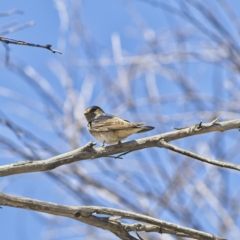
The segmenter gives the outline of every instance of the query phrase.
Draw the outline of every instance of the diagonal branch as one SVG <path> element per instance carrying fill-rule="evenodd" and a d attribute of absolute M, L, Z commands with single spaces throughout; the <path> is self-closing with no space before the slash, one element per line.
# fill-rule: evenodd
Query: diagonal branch
<path fill-rule="evenodd" d="M 16 174 L 31 172 L 35 172 L 51 170 L 60 166 L 82 160 L 93 159 L 111 156 L 115 154 L 143 149 L 153 147 L 162 147 L 160 141 L 163 140 L 166 142 L 187 137 L 205 133 L 209 132 L 220 131 L 222 132 L 227 130 L 240 128 L 240 119 L 222 122 L 218 122 L 215 120 L 210 123 L 205 124 L 201 123 L 193 126 L 175 131 L 170 132 L 157 135 L 151 137 L 143 138 L 128 142 L 104 147 L 93 148 L 94 144 L 90 142 L 84 146 L 75 150 L 59 155 L 53 157 L 46 160 L 28 161 L 5 165 L 0 167 L 0 176 L 6 176 Z M 237 170 L 240 170 L 239 166 L 233 164 L 230 168 Z"/>
<path fill-rule="evenodd" d="M 53 46 L 50 44 L 43 45 L 30 43 L 24 41 L 12 39 L 11 38 L 7 38 L 0 36 L 0 41 L 5 43 L 8 44 L 22 45 L 34 47 L 44 48 L 49 50 L 53 53 L 56 53 L 63 54 L 57 50 L 50 48 Z"/>
<path fill-rule="evenodd" d="M 23 14 L 23 11 L 16 9 L 12 9 L 5 12 L 1 12 L 0 14 L 0 18 L 1 17 L 9 16 L 16 13 L 21 14 Z"/>
<path fill-rule="evenodd" d="M 179 153 L 190 157 L 201 161 L 204 162 L 217 166 L 221 167 L 228 168 L 240 171 L 240 165 L 238 165 L 230 163 L 220 161 L 211 159 L 207 157 L 204 157 L 202 156 L 186 150 L 175 146 L 167 143 L 166 141 L 162 140 L 160 140 L 159 145 L 160 146 L 168 149 Z"/>
<path fill-rule="evenodd" d="M 129 231 L 140 231 L 166 233 L 174 234 L 177 236 L 184 236 L 196 239 L 217 240 L 224 240 L 223 238 L 217 237 L 211 234 L 203 232 L 189 228 L 184 227 L 140 214 L 130 212 L 116 209 L 96 206 L 70 206 L 62 205 L 30 199 L 29 198 L 17 197 L 0 193 L 0 205 L 14 207 L 42 212 L 60 216 L 65 216 L 90 225 L 107 230 L 111 231 L 121 239 L 132 240 L 137 240 L 129 234 Z M 133 224 L 125 224 L 120 222 L 121 219 L 129 219 L 146 223 L 151 224 L 151 226 L 140 223 Z M 103 214 L 111 216 L 121 216 L 119 217 L 111 217 L 107 218 L 99 217 L 98 214 Z"/>
<path fill-rule="evenodd" d="M 12 33 L 26 28 L 29 27 L 33 26 L 35 24 L 34 21 L 31 21 L 26 23 L 15 27 L 9 28 L 5 30 L 0 31 L 0 36 L 6 35 Z M 1 41 L 1 36 L 0 39 Z M 7 43 L 9 42 L 4 42 Z"/>

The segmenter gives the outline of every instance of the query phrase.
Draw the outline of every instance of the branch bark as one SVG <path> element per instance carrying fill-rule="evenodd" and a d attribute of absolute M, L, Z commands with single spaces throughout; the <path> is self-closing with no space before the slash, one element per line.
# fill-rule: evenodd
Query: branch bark
<path fill-rule="evenodd" d="M 23 173 L 44 171 L 51 170 L 60 166 L 74 162 L 83 160 L 100 158 L 107 157 L 125 152 L 134 151 L 146 148 L 155 147 L 165 147 L 161 142 L 163 140 L 167 142 L 187 137 L 210 132 L 219 131 L 223 132 L 224 131 L 232 129 L 240 129 L 240 119 L 236 120 L 227 121 L 223 122 L 219 122 L 216 120 L 210 123 L 205 124 L 201 123 L 190 127 L 181 129 L 174 131 L 157 135 L 151 137 L 143 138 L 128 142 L 104 147 L 92 148 L 95 144 L 91 142 L 82 147 L 72 151 L 50 158 L 46 160 L 28 161 L 21 162 L 5 165 L 0 167 L 0 176 L 6 176 Z M 222 167 L 227 167 L 240 171 L 240 166 L 238 165 L 230 164 L 231 166 L 224 165 L 219 161 L 222 164 L 213 164 Z M 209 161 L 204 161 L 212 164 L 214 162 Z"/>
<path fill-rule="evenodd" d="M 113 232 L 117 236 L 122 239 L 130 240 L 137 239 L 129 234 L 129 231 L 140 231 L 166 233 L 174 234 L 177 236 L 183 236 L 192 238 L 196 239 L 217 240 L 224 240 L 223 238 L 217 237 L 211 234 L 184 227 L 150 217 L 144 215 L 116 209 L 96 206 L 70 206 L 62 205 L 26 198 L 13 196 L 0 193 L 0 205 L 14 207 L 47 213 L 55 215 L 68 217 L 87 224 L 93 226 L 106 230 Z M 133 225 L 127 224 L 123 224 L 119 221 L 122 219 L 129 219 L 151 224 L 151 226 L 143 224 L 137 223 Z M 119 217 L 112 217 L 106 218 L 98 217 L 97 214 L 103 214 L 113 216 L 121 216 Z"/>
<path fill-rule="evenodd" d="M 201 161 L 204 162 L 220 167 L 233 169 L 234 170 L 240 171 L 240 165 L 238 165 L 226 162 L 216 160 L 196 154 L 190 151 L 188 151 L 184 149 L 177 147 L 173 145 L 169 144 L 163 140 L 160 140 L 159 145 L 165 148 L 179 153 L 187 156 Z"/>

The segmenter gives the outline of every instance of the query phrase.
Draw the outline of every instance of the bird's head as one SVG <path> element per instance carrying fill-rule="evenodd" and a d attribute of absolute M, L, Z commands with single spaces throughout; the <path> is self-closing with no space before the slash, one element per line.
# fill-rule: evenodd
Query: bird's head
<path fill-rule="evenodd" d="M 87 108 L 84 113 L 85 116 L 88 122 L 90 122 L 100 115 L 104 113 L 104 112 L 100 107 L 96 106 L 92 106 L 92 107 Z"/>

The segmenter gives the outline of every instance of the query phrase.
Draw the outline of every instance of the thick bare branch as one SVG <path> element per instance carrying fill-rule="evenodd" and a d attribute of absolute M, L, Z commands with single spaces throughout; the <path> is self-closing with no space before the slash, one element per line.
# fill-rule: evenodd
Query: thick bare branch
<path fill-rule="evenodd" d="M 206 239 L 223 240 L 223 238 L 217 237 L 211 234 L 207 233 L 184 227 L 140 214 L 110 208 L 95 206 L 69 206 L 40 201 L 27 198 L 11 196 L 6 194 L 0 193 L 0 205 L 14 207 L 43 212 L 55 215 L 68 217 L 90 225 L 110 231 L 122 239 L 136 239 L 127 232 L 132 231 L 138 229 L 138 231 L 155 232 L 157 228 L 160 233 L 167 233 L 174 234 L 178 236 L 185 236 L 190 237 L 196 239 Z M 154 226 L 147 226 L 142 224 L 138 224 L 137 226 L 122 224 L 119 219 L 129 219 L 143 222 L 148 223 Z M 99 217 L 95 214 L 104 214 L 112 216 L 121 216 L 119 217 L 115 217 L 105 218 Z"/>
<path fill-rule="evenodd" d="M 6 176 L 16 174 L 31 172 L 35 172 L 51 170 L 62 165 L 68 164 L 77 161 L 89 159 L 94 159 L 98 158 L 111 156 L 114 154 L 119 154 L 125 152 L 138 150 L 146 148 L 155 147 L 161 147 L 160 141 L 163 140 L 166 142 L 182 138 L 209 132 L 220 131 L 222 132 L 227 130 L 240 128 L 240 119 L 222 122 L 212 121 L 211 123 L 203 124 L 203 123 L 179 130 L 157 135 L 151 137 L 143 138 L 128 142 L 110 146 L 104 147 L 93 148 L 94 143 L 90 142 L 82 147 L 72 151 L 53 157 L 46 160 L 28 161 L 5 165 L 0 168 L 0 176 Z M 235 165 L 234 170 L 240 170 L 239 166 Z M 233 165 L 231 167 L 233 170 Z"/>

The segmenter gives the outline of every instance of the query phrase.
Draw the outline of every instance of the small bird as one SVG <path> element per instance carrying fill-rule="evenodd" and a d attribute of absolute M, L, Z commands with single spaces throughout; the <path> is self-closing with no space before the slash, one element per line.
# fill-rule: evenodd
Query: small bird
<path fill-rule="evenodd" d="M 121 139 L 122 140 L 135 133 L 140 133 L 152 130 L 154 129 L 154 127 L 148 126 L 143 126 L 142 127 L 143 123 L 131 123 L 128 121 L 117 117 L 110 114 L 105 113 L 100 107 L 96 106 L 92 106 L 85 110 L 84 114 L 88 122 L 88 123 L 87 127 L 89 131 L 93 136 L 95 138 L 100 142 L 102 142 L 104 148 L 104 143 L 111 144 L 121 143 Z"/>

